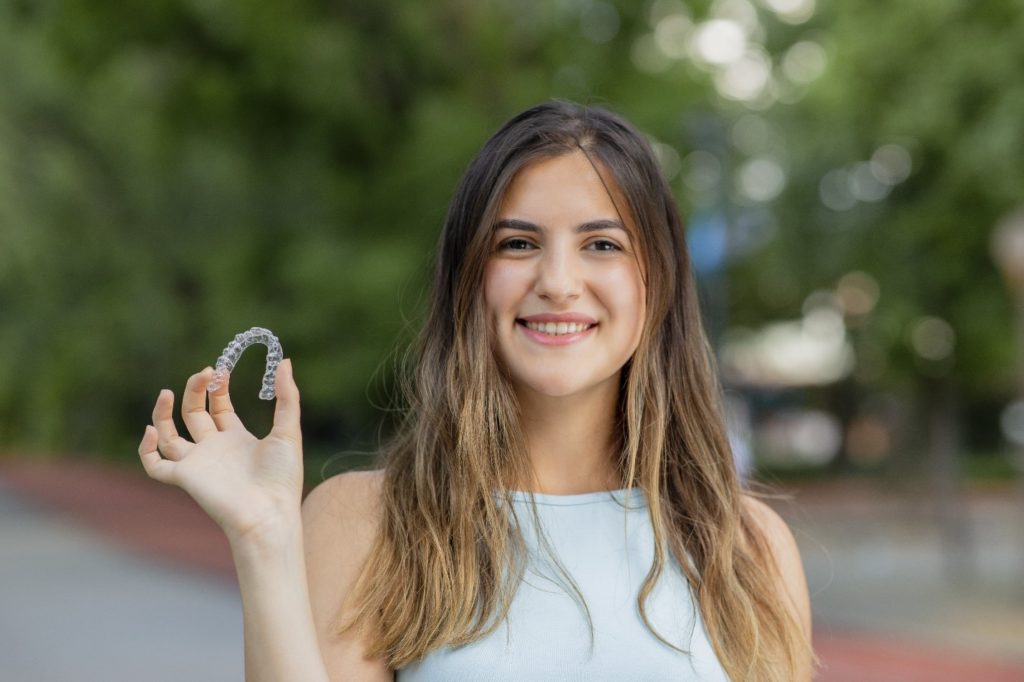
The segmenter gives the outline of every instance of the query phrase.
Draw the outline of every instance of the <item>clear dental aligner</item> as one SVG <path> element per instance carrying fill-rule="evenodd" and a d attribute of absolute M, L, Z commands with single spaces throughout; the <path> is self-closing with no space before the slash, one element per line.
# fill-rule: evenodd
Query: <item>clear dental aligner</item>
<path fill-rule="evenodd" d="M 283 350 L 277 337 L 267 329 L 259 327 L 254 327 L 244 332 L 236 335 L 216 361 L 214 369 L 214 376 L 207 390 L 212 393 L 222 386 L 235 366 L 245 349 L 254 344 L 259 343 L 267 346 L 266 367 L 259 398 L 265 400 L 273 400 L 276 394 L 275 385 L 277 367 L 283 358 Z"/>

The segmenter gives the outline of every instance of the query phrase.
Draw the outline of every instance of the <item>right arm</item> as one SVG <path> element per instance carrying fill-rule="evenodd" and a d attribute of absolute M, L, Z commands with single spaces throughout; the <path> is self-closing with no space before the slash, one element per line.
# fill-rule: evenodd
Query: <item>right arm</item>
<path fill-rule="evenodd" d="M 195 443 L 179 436 L 172 417 L 174 398 L 170 391 L 162 391 L 138 450 L 144 467 L 152 479 L 183 488 L 225 532 L 235 561 L 243 607 L 246 677 L 249 682 L 339 682 L 343 680 L 389 680 L 393 677 L 384 666 L 363 661 L 359 644 L 330 636 L 328 617 L 341 603 L 368 552 L 367 533 L 372 539 L 373 527 L 365 523 L 365 506 L 371 502 L 366 486 L 347 485 L 352 476 L 335 477 L 310 494 L 310 503 L 300 507 L 302 483 L 302 443 L 299 421 L 299 395 L 288 359 L 279 366 L 274 425 L 269 435 L 259 440 L 246 430 L 232 408 L 226 384 L 208 398 L 206 389 L 213 375 L 210 367 L 190 378 L 182 398 L 182 417 Z"/>
<path fill-rule="evenodd" d="M 251 538 L 232 545 L 243 601 L 247 679 L 251 682 L 258 680 L 316 680 L 374 682 L 393 682 L 394 675 L 381 660 L 366 660 L 364 643 L 354 628 L 339 636 L 332 631 L 376 537 L 381 472 L 355 472 L 332 477 L 313 489 L 302 506 L 301 519 L 286 523 L 274 537 Z"/>

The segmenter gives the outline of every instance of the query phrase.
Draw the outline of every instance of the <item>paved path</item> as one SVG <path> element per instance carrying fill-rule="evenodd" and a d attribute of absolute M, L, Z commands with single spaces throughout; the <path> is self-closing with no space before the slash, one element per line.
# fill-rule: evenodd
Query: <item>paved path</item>
<path fill-rule="evenodd" d="M 179 680 L 194 682 L 242 680 L 241 608 L 227 544 L 217 529 L 181 491 L 154 483 L 140 473 L 85 461 L 40 465 L 0 461 L 0 676 L 5 682 Z M 817 679 L 828 682 L 1024 682 L 1024 599 L 1010 539 L 994 543 L 984 532 L 978 539 L 982 551 L 974 558 L 986 568 L 968 589 L 944 590 L 933 539 L 912 523 L 903 529 L 879 522 L 907 516 L 862 491 L 818 490 L 798 497 L 803 511 L 794 520 L 812 590 L 816 622 L 815 645 L 825 667 Z M 977 521 L 989 535 L 1006 526 L 1006 505 L 981 506 Z"/>
<path fill-rule="evenodd" d="M 933 682 L 1024 682 L 1024 540 L 1022 510 L 1011 489 L 976 489 L 962 499 L 958 540 L 942 532 L 935 511 L 948 511 L 948 499 L 936 506 L 924 492 L 914 495 L 898 494 L 867 483 L 822 484 L 794 490 L 795 504 L 776 504 L 789 522 L 799 543 L 811 594 L 816 627 L 816 648 L 827 666 L 821 679 L 836 682 L 918 680 Z"/>
<path fill-rule="evenodd" d="M 7 682 L 226 682 L 244 680 L 240 604 L 236 586 L 222 575 L 182 567 L 127 550 L 125 545 L 22 494 L 16 495 L 0 478 L 0 678 Z"/>

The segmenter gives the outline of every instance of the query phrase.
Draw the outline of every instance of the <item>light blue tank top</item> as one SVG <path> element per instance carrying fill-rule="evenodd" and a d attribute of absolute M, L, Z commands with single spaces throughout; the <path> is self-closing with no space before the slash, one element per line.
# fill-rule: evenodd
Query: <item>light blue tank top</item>
<path fill-rule="evenodd" d="M 710 644 L 688 585 L 675 560 L 669 563 L 647 601 L 647 617 L 660 635 L 689 653 L 683 654 L 663 644 L 646 628 L 637 608 L 637 594 L 654 558 L 653 534 L 645 498 L 639 489 L 571 495 L 533 495 L 548 543 L 583 595 L 593 621 L 593 648 L 585 614 L 539 543 L 527 493 L 513 493 L 515 507 L 530 556 L 526 572 L 516 594 L 506 621 L 485 638 L 458 648 L 441 648 L 395 673 L 399 682 L 529 682 L 673 681 L 729 682 Z"/>

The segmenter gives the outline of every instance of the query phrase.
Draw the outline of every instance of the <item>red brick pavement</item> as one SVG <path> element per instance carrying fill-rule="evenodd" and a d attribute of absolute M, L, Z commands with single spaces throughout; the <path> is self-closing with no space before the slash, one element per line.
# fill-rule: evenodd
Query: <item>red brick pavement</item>
<path fill-rule="evenodd" d="M 38 463 L 0 460 L 0 480 L 16 492 L 61 512 L 75 520 L 120 542 L 128 548 L 182 567 L 195 569 L 235 581 L 234 566 L 227 541 L 214 522 L 180 489 L 154 482 L 145 475 L 140 466 L 137 474 L 128 468 L 88 461 L 64 460 L 57 462 Z"/>
<path fill-rule="evenodd" d="M 86 460 L 34 463 L 17 460 L 0 460 L 0 480 L 18 494 L 60 511 L 71 518 L 122 543 L 127 548 L 185 568 L 191 568 L 234 581 L 234 572 L 228 544 L 218 528 L 182 491 L 153 482 L 140 471 Z M 817 679 L 823 682 L 1024 682 L 1024 664 L 998 661 L 872 633 L 838 632 L 822 627 L 815 632 L 815 647 L 823 665 Z"/>
<path fill-rule="evenodd" d="M 936 647 L 870 633 L 828 632 L 821 628 L 815 632 L 815 649 L 823 665 L 817 679 L 823 682 L 1024 682 L 1024 665 L 994 660 L 961 652 L 947 651 Z"/>

